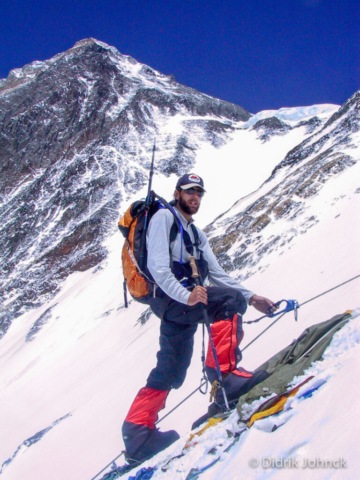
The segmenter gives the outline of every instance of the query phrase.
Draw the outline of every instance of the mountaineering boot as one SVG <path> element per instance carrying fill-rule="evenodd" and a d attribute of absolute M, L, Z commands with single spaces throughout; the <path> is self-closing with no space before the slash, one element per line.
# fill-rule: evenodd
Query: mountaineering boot
<path fill-rule="evenodd" d="M 223 379 L 223 383 L 229 404 L 233 404 L 238 401 L 239 397 L 251 390 L 254 386 L 263 381 L 269 376 L 269 373 L 264 370 L 260 370 L 255 372 L 249 372 L 239 366 L 235 369 L 227 374 L 222 374 Z M 224 398 L 221 389 L 219 389 L 213 393 L 215 393 L 214 401 L 220 406 L 224 406 Z M 218 379 L 216 370 L 208 367 L 206 367 L 206 372 L 209 379 L 212 384 Z"/>
<path fill-rule="evenodd" d="M 158 412 L 164 408 L 166 399 L 169 391 L 158 390 L 147 387 L 143 387 L 138 393 L 123 424 L 122 431 L 126 452 L 125 457 L 129 463 L 139 464 L 165 449 L 180 438 L 176 431 L 160 432 L 155 426 L 158 416 Z"/>
<path fill-rule="evenodd" d="M 164 450 L 181 437 L 173 430 L 166 432 L 161 432 L 155 427 L 152 429 L 144 425 L 138 425 L 125 421 L 122 428 L 122 432 L 126 450 L 125 457 L 129 464 L 137 465 L 152 457 L 158 453 Z"/>
<path fill-rule="evenodd" d="M 265 370 L 259 370 L 252 373 L 248 372 L 239 367 L 227 374 L 223 374 L 223 382 L 230 410 L 236 407 L 237 404 L 240 397 L 249 391 L 259 383 L 260 383 L 271 375 Z M 221 389 L 216 389 L 213 391 L 215 400 L 208 408 L 208 412 L 196 420 L 192 425 L 192 430 L 197 428 L 206 421 L 225 410 L 225 404 L 223 395 Z M 218 380 L 216 369 L 206 368 L 207 375 L 209 380 L 212 384 Z M 241 375 L 245 374 L 251 374 L 245 377 Z"/>

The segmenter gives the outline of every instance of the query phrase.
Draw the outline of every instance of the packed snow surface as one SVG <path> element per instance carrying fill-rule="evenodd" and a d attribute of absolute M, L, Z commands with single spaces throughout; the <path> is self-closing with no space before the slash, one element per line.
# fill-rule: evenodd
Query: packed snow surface
<path fill-rule="evenodd" d="M 127 311 L 123 305 L 120 261 L 122 241 L 118 233 L 107 240 L 109 255 L 100 268 L 70 275 L 59 294 L 46 305 L 26 313 L 13 322 L 0 344 L 0 446 L 1 474 L 5 480 L 36 480 L 48 478 L 55 480 L 89 480 L 124 449 L 121 433 L 121 425 L 138 390 L 144 386 L 151 368 L 155 366 L 158 347 L 159 321 L 153 314 L 143 326 L 138 320 L 147 307 L 132 301 Z M 356 380 L 360 351 L 360 329 L 358 311 L 354 311 L 352 320 L 335 335 L 323 361 L 315 363 L 306 374 L 316 377 L 287 404 L 283 414 L 256 422 L 216 465 L 203 474 L 203 479 L 278 478 L 357 478 L 360 467 L 358 444 L 359 389 Z M 309 201 L 308 208 L 319 215 L 319 222 L 281 250 L 265 256 L 258 268 L 265 266 L 244 283 L 248 288 L 275 301 L 290 297 L 302 303 L 360 274 L 359 238 L 360 228 L 356 221 L 360 207 L 359 161 L 357 164 L 329 180 L 319 194 Z M 262 145 L 243 135 L 243 131 L 235 132 L 233 142 L 217 150 L 205 147 L 199 154 L 194 171 L 205 177 L 207 193 L 203 200 L 198 225 L 204 226 L 242 197 L 260 187 L 272 169 L 299 140 L 299 129 L 294 129 L 278 142 L 279 136 Z M 241 365 L 249 369 L 255 368 L 300 335 L 305 328 L 360 305 L 359 278 L 300 307 L 298 323 L 290 312 L 245 351 Z M 174 462 L 166 474 L 157 471 L 154 478 L 185 479 L 190 470 L 210 448 L 223 440 L 227 429 L 234 431 L 240 427 L 235 413 L 218 427 L 210 428 L 178 463 Z M 208 397 L 197 393 L 161 423 L 161 430 L 176 429 L 183 437 L 167 451 L 158 455 L 159 460 L 179 450 L 188 438 L 192 423 L 205 412 L 208 406 Z M 183 387 L 170 393 L 163 415 L 199 386 L 201 375 L 201 329 L 196 335 L 193 360 Z M 174 178 L 166 179 L 160 175 L 154 178 L 154 188 L 166 197 L 174 186 Z M 245 329 L 244 347 L 269 324 L 268 319 Z M 265 467 L 264 459 L 285 460 L 294 458 L 300 467 Z M 304 461 L 331 460 L 332 467 L 302 467 Z M 300 399 L 301 391 L 326 381 L 310 398 Z M 260 314 L 250 307 L 244 320 L 256 319 Z M 234 205 L 233 214 L 249 200 Z M 353 146 L 353 155 L 359 159 L 358 148 Z M 293 222 L 294 228 L 299 228 L 300 217 Z M 273 223 L 272 229 L 281 228 L 281 223 Z M 281 428 L 272 431 L 274 424 Z"/>

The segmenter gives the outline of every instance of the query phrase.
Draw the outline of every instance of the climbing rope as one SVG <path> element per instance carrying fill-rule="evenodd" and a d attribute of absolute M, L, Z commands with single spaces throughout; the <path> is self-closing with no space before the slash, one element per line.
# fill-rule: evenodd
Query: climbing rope
<path fill-rule="evenodd" d="M 204 382 L 191 393 L 177 405 L 165 415 L 160 419 L 156 422 L 156 424 L 160 423 L 163 420 L 168 416 L 182 404 L 186 401 L 194 394 L 204 386 L 207 382 L 207 379 L 206 382 Z"/>
<path fill-rule="evenodd" d="M 268 312 L 268 313 L 259 319 L 253 321 L 243 323 L 255 323 L 263 318 L 267 317 L 270 318 L 276 315 L 278 318 L 273 322 L 248 344 L 241 350 L 243 351 L 251 345 L 262 335 L 267 331 L 276 323 L 287 313 L 292 310 L 294 310 L 296 314 L 298 308 L 307 304 L 334 290 L 339 288 L 344 285 L 351 282 L 356 279 L 360 278 L 360 274 L 356 276 L 328 290 L 327 290 L 316 296 L 304 302 L 299 305 L 296 301 L 292 300 L 281 300 L 278 304 L 283 302 L 287 302 L 285 309 L 279 312 L 275 313 Z M 207 385 L 207 380 L 203 381 L 205 382 L 201 382 L 200 386 L 198 387 L 185 398 L 165 415 L 155 423 L 158 424 L 166 418 L 193 395 L 198 391 L 202 391 L 203 386 Z M 107 468 L 112 464 L 114 469 L 116 466 L 115 460 L 117 460 L 125 452 L 121 452 L 121 454 L 110 462 L 110 463 L 94 477 L 91 479 L 94 480 Z M 204 377 L 201 379 L 204 380 Z"/>
<path fill-rule="evenodd" d="M 360 274 L 330 289 L 325 291 L 318 295 L 304 302 L 299 305 L 296 301 L 291 300 L 286 302 L 296 302 L 296 304 L 293 304 L 295 312 L 296 312 L 298 308 L 307 304 L 334 290 L 339 288 L 344 285 L 358 278 L 360 278 Z M 271 315 L 272 316 L 277 315 L 281 315 L 267 327 L 256 337 L 243 348 L 241 350 L 243 351 L 251 345 L 261 336 L 267 331 L 285 315 L 293 309 L 286 309 L 289 307 L 289 303 L 283 311 Z M 177 405 L 163 417 L 156 422 L 157 424 L 159 423 L 174 411 L 205 385 L 206 382 L 204 382 Z M 254 323 L 260 320 L 259 318 L 255 321 L 249 322 L 243 322 L 246 323 Z M 270 315 L 264 315 L 261 319 L 267 317 L 270 319 Z M 287 300 L 283 300 L 279 302 L 279 304 Z"/>
<path fill-rule="evenodd" d="M 94 480 L 103 472 L 110 466 L 112 466 L 113 469 L 117 468 L 115 461 L 123 455 L 124 455 L 125 451 L 123 451 L 115 458 L 99 472 L 90 480 Z"/>
<path fill-rule="evenodd" d="M 358 278 L 360 278 L 360 274 L 330 289 L 325 291 L 318 295 L 300 304 L 299 307 L 301 307 L 317 299 L 334 290 L 339 288 L 344 285 Z M 243 348 L 242 347 L 242 351 L 243 351 L 251 345 L 261 336 L 268 330 L 284 316 L 287 312 L 285 312 L 278 318 L 273 322 L 266 328 L 256 337 Z"/>
<path fill-rule="evenodd" d="M 255 320 L 249 321 L 244 321 L 241 323 L 246 324 L 251 324 L 256 323 L 263 319 L 267 317 L 272 318 L 279 315 L 283 313 L 286 313 L 290 311 L 294 311 L 295 319 L 296 322 L 298 318 L 298 316 L 297 311 L 300 306 L 296 300 L 281 300 L 274 304 L 272 308 L 271 306 L 266 313 L 266 314 L 259 318 Z M 275 307 L 276 308 L 278 308 L 283 301 L 284 303 L 285 301 L 286 305 L 283 310 L 282 310 L 278 312 L 272 312 L 271 309 Z"/>

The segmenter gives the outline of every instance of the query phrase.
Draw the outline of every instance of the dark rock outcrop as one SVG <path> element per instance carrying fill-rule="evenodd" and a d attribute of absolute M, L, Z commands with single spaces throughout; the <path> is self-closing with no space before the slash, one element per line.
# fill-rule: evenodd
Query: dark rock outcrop
<path fill-rule="evenodd" d="M 282 121 L 276 117 L 271 117 L 258 121 L 252 128 L 252 130 L 257 130 L 260 134 L 260 139 L 264 142 L 268 141 L 272 136 L 277 135 L 285 135 L 291 128 L 290 126 Z"/>
<path fill-rule="evenodd" d="M 352 156 L 352 143 L 355 142 L 353 135 L 360 131 L 360 95 L 358 91 L 324 125 L 314 117 L 305 123 L 300 121 L 297 126 L 311 125 L 319 127 L 316 132 L 288 153 L 285 158 L 274 170 L 264 185 L 272 180 L 275 185 L 241 212 L 231 216 L 227 215 L 227 219 L 223 221 L 221 216 L 205 229 L 210 239 L 210 243 L 222 266 L 228 272 L 238 269 L 243 271 L 240 278 L 244 280 L 256 272 L 256 267 L 264 256 L 290 243 L 296 235 L 304 233 L 319 222 L 315 215 L 307 216 L 295 229 L 291 223 L 305 214 L 309 207 L 308 200 L 320 193 L 325 183 L 354 165 L 358 160 Z M 264 128 L 281 129 L 281 124 L 274 117 L 258 122 L 252 127 L 260 131 Z M 267 227 L 275 222 L 285 220 L 290 226 L 277 236 L 267 234 Z M 286 168 L 288 169 L 280 182 L 276 183 L 276 175 Z"/>
<path fill-rule="evenodd" d="M 360 91 L 352 96 L 337 112 L 333 114 L 320 130 L 318 130 L 288 153 L 282 162 L 278 164 L 272 173 L 273 176 L 279 170 L 288 166 L 293 166 L 299 163 L 322 150 L 324 146 L 329 145 L 329 148 L 332 152 L 336 146 L 348 146 L 351 142 L 351 134 L 358 132 L 360 129 Z"/>
<path fill-rule="evenodd" d="M 0 305 L 5 299 L 7 307 L 0 312 L 0 336 L 7 330 L 12 319 L 32 307 L 39 306 L 57 292 L 62 281 L 73 272 L 86 270 L 99 264 L 108 255 L 103 246 L 103 239 L 115 230 L 121 203 L 143 186 L 147 180 L 153 140 L 156 135 L 158 150 L 156 168 L 166 174 L 182 174 L 193 164 L 200 139 L 218 147 L 222 144 L 232 121 L 247 120 L 251 115 L 240 107 L 208 96 L 177 83 L 173 76 L 164 75 L 130 57 L 120 54 L 116 49 L 93 39 L 88 39 L 77 43 L 74 47 L 45 62 L 36 62 L 11 72 L 0 84 L 0 264 L 1 280 Z M 165 134 L 168 120 L 178 115 L 181 132 L 177 135 Z"/>

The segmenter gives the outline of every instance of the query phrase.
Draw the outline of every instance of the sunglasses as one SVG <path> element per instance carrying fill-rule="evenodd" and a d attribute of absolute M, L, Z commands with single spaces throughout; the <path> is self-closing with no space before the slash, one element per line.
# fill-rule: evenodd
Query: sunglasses
<path fill-rule="evenodd" d="M 203 197 L 205 192 L 202 190 L 198 190 L 194 188 L 184 189 L 181 188 L 179 189 L 190 195 L 194 195 L 196 193 L 198 197 Z"/>

